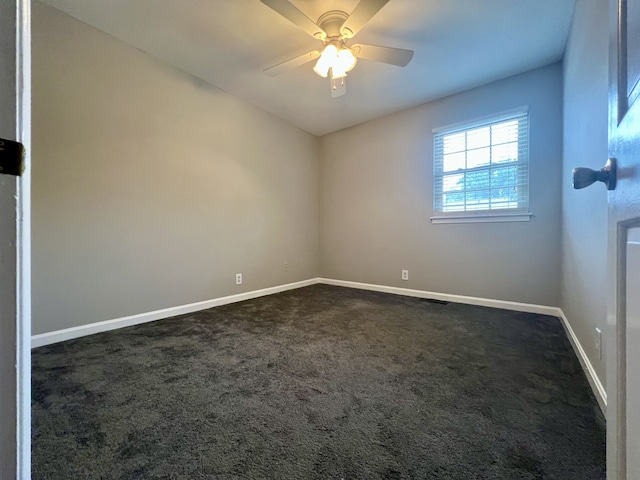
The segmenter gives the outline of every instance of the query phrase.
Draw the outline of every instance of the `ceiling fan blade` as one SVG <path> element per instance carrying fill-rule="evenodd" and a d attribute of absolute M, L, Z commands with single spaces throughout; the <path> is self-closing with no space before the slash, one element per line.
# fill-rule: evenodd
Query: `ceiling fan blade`
<path fill-rule="evenodd" d="M 414 55 L 414 51 L 410 50 L 362 44 L 352 45 L 352 48 L 356 53 L 357 58 L 363 58 L 369 60 L 390 64 L 402 67 L 404 67 L 410 62 Z"/>
<path fill-rule="evenodd" d="M 364 26 L 387 4 L 389 0 L 360 0 L 341 28 L 342 34 L 347 38 L 352 38 Z"/>
<path fill-rule="evenodd" d="M 276 76 L 282 73 L 287 70 L 292 69 L 311 61 L 318 58 L 320 56 L 320 52 L 316 50 L 299 56 L 268 68 L 264 70 L 264 73 L 270 76 Z"/>
<path fill-rule="evenodd" d="M 310 35 L 315 38 L 323 39 L 326 38 L 326 32 L 310 19 L 302 12 L 287 0 L 261 0 L 261 2 L 297 26 L 305 31 Z"/>

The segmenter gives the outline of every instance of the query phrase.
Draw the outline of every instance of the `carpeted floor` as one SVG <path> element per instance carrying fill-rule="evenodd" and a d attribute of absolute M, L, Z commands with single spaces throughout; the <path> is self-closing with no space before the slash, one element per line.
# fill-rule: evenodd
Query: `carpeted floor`
<path fill-rule="evenodd" d="M 440 304 L 414 298 L 321 285 L 314 286 L 36 349 L 33 353 L 33 479 L 478 479 L 586 479 L 605 479 L 605 424 L 579 364 L 557 318 L 458 304 Z"/>

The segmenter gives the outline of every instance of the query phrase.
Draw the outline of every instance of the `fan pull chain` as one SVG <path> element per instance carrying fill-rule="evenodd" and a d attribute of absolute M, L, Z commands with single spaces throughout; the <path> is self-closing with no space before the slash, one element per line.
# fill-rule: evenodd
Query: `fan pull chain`
<path fill-rule="evenodd" d="M 337 88 L 336 79 L 334 78 L 331 79 L 331 84 L 332 90 L 337 90 Z M 345 80 L 344 82 L 345 77 L 342 77 L 338 80 L 341 80 L 340 86 L 343 87 L 345 84 Z"/>

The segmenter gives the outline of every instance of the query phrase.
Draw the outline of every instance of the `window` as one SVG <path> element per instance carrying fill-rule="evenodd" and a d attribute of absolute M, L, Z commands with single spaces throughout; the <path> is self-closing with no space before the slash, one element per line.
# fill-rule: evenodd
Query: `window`
<path fill-rule="evenodd" d="M 499 221 L 528 220 L 530 216 L 528 212 L 528 162 L 529 114 L 526 108 L 516 110 L 468 123 L 434 130 L 434 212 L 433 223 L 443 223 L 473 221 Z"/>

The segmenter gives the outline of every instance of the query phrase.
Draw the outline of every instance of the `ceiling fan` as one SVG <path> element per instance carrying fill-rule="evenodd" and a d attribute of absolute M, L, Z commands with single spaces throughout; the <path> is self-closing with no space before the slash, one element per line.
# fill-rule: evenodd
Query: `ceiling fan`
<path fill-rule="evenodd" d="M 405 67 L 412 59 L 414 52 L 410 50 L 363 44 L 347 45 L 347 41 L 357 34 L 390 0 L 361 0 L 350 14 L 336 10 L 325 12 L 315 23 L 288 0 L 261 0 L 261 2 L 323 43 L 323 49 L 309 52 L 263 70 L 267 75 L 275 76 L 316 59 L 318 59 L 313 69 L 318 75 L 330 79 L 332 97 L 338 97 L 346 93 L 345 78 L 348 72 L 354 68 L 359 58 Z"/>

